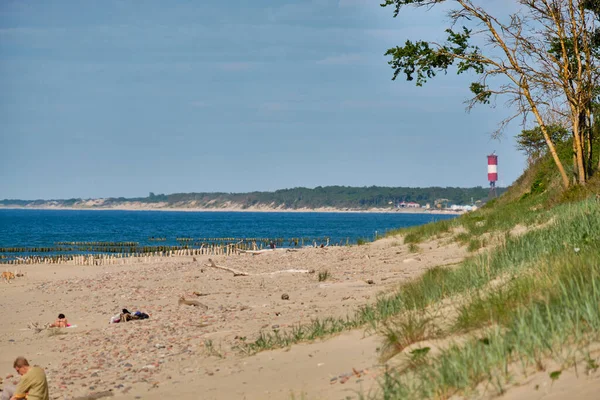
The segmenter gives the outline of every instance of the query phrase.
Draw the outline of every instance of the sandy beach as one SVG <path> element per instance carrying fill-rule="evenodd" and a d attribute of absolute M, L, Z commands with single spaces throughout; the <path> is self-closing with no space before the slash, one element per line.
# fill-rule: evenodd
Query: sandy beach
<path fill-rule="evenodd" d="M 457 264 L 467 255 L 465 248 L 443 239 L 422 244 L 420 253 L 411 253 L 401 238 L 386 238 L 366 245 L 267 251 L 257 255 L 247 254 L 213 258 L 217 265 L 248 273 L 242 276 L 208 266 L 208 256 L 159 258 L 140 263 L 110 266 L 36 265 L 23 266 L 24 276 L 9 284 L 1 283 L 0 299 L 3 323 L 0 329 L 0 377 L 11 382 L 12 361 L 21 354 L 46 369 L 52 399 L 90 399 L 92 395 L 105 392 L 117 399 L 165 399 L 358 399 L 357 393 L 375 393 L 385 367 L 378 354 L 381 338 L 363 327 L 325 339 L 252 355 L 243 353 L 241 344 L 255 340 L 260 331 L 271 332 L 320 318 L 352 314 L 361 305 L 374 302 L 377 296 L 435 266 Z M 547 375 L 539 378 L 544 391 L 521 390 L 515 398 L 562 398 L 558 397 L 532 397 L 532 393 L 561 394 L 568 379 L 546 387 Z M 64 313 L 74 328 L 35 331 L 27 328 L 32 323 L 42 324 L 54 321 L 58 313 Z M 108 321 L 123 308 L 149 313 L 150 319 L 113 324 Z M 181 295 L 203 303 L 208 309 L 177 304 Z M 600 380 L 596 379 L 580 390 L 595 390 Z M 319 282 L 317 272 L 329 271 L 328 280 Z"/>
<path fill-rule="evenodd" d="M 197 399 L 199 389 L 205 399 L 262 399 L 266 398 L 289 399 L 290 393 L 305 394 L 312 398 L 337 398 L 349 390 L 370 389 L 379 373 L 377 349 L 380 340 L 359 329 L 325 341 L 292 346 L 290 350 L 267 351 L 248 357 L 235 349 L 242 337 L 252 341 L 261 330 L 271 331 L 329 316 L 345 316 L 361 305 L 374 301 L 377 294 L 436 265 L 461 261 L 466 252 L 455 245 L 439 246 L 434 243 L 426 254 L 410 255 L 401 240 L 385 239 L 368 245 L 348 247 L 307 248 L 296 251 L 278 250 L 257 255 L 246 254 L 213 258 L 217 264 L 252 274 L 234 277 L 232 273 L 206 266 L 209 257 L 156 258 L 152 262 L 104 267 L 61 265 L 24 265 L 25 277 L 3 285 L 0 294 L 4 323 L 0 329 L 0 372 L 3 377 L 12 372 L 12 360 L 22 354 L 46 368 L 53 398 L 71 398 L 109 389 L 119 398 L 159 399 L 176 390 L 186 399 Z M 75 328 L 35 332 L 26 328 L 30 322 L 44 323 L 53 321 L 59 313 L 64 313 Z M 111 317 L 123 308 L 147 312 L 151 319 L 109 325 Z M 367 371 L 361 378 L 349 377 L 344 384 L 332 384 L 331 379 L 353 373 L 353 369 Z M 180 295 L 202 302 L 209 310 L 177 304 Z M 331 277 L 323 282 L 318 282 L 318 272 L 327 270 Z M 293 270 L 315 270 L 315 273 L 297 272 Z M 282 294 L 287 294 L 290 300 L 282 300 Z M 207 296 L 194 296 L 193 291 Z M 210 341 L 213 349 L 205 348 Z"/>

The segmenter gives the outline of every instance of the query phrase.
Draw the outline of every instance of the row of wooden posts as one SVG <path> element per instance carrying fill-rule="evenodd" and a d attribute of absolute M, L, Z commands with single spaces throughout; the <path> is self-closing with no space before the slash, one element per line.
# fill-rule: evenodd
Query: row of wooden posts
<path fill-rule="evenodd" d="M 32 247 L 0 247 L 0 259 L 2 254 L 11 253 L 61 253 L 65 252 L 69 253 L 73 252 L 86 253 L 136 253 L 165 252 L 191 248 L 190 246 L 198 248 L 209 246 L 223 246 L 235 244 L 240 249 L 249 249 L 257 246 L 257 242 L 261 246 L 265 246 L 273 243 L 278 247 L 283 246 L 286 242 L 291 247 L 304 246 L 306 239 L 272 239 L 256 238 L 246 239 L 220 238 L 206 238 L 202 239 L 195 239 L 194 243 L 175 245 L 148 245 L 140 246 L 138 242 L 57 242 L 56 246 Z M 309 240 L 307 237 L 306 242 L 311 243 L 317 242 L 322 243 L 325 239 L 329 244 L 329 238 L 317 239 Z"/>
<path fill-rule="evenodd" d="M 126 264 L 140 262 L 147 262 L 152 257 L 165 257 L 207 255 L 219 255 L 228 256 L 249 250 L 262 250 L 264 244 L 253 242 L 249 245 L 244 243 L 240 243 L 224 245 L 212 244 L 196 248 L 191 248 L 163 251 L 141 252 L 134 253 L 100 254 L 75 255 L 71 254 L 41 256 L 37 255 L 26 256 L 9 259 L 0 259 L 0 264 L 20 265 L 29 264 L 62 264 L 85 265 L 99 265 Z"/>

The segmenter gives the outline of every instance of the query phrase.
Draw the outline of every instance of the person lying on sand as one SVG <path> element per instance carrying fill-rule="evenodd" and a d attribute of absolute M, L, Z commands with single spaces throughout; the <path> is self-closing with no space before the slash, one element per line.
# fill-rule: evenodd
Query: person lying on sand
<path fill-rule="evenodd" d="M 52 327 L 65 328 L 70 326 L 64 314 L 60 313 L 58 316 L 57 320 L 52 324 L 50 325 L 51 329 Z"/>
<path fill-rule="evenodd" d="M 135 320 L 139 320 L 148 319 L 149 315 L 145 313 L 138 311 L 137 311 L 133 314 L 130 313 L 127 309 L 123 309 L 121 314 L 120 314 L 118 318 L 113 317 L 111 320 L 111 323 L 121 322 L 125 322 Z"/>

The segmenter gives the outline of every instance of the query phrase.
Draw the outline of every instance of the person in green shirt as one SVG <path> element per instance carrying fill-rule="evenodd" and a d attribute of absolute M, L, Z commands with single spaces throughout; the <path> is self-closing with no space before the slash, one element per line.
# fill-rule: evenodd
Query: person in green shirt
<path fill-rule="evenodd" d="M 20 381 L 16 388 L 14 395 L 11 398 L 11 400 L 18 400 L 22 399 L 33 400 L 49 400 L 48 384 L 44 370 L 38 366 L 30 366 L 27 360 L 23 357 L 18 357 L 15 361 L 13 365 L 18 374 L 22 376 Z"/>

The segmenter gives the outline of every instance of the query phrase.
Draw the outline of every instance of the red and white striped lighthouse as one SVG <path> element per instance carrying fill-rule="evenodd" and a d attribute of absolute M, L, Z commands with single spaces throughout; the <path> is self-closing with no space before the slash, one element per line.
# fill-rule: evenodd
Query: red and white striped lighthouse
<path fill-rule="evenodd" d="M 488 164 L 488 180 L 490 184 L 490 189 L 489 193 L 488 198 L 493 198 L 497 197 L 496 189 L 495 185 L 498 179 L 498 173 L 497 169 L 498 163 L 498 156 L 492 153 L 492 154 L 487 156 Z"/>
<path fill-rule="evenodd" d="M 488 182 L 489 180 L 491 186 L 495 186 L 495 182 L 499 181 L 498 180 L 498 173 L 497 169 L 498 163 L 498 156 L 493 154 L 487 156 L 488 164 Z"/>

